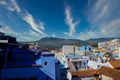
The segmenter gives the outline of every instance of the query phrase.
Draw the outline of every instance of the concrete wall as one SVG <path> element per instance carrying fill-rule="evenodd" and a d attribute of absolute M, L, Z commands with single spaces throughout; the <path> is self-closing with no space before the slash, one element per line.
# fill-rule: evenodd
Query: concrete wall
<path fill-rule="evenodd" d="M 67 74 L 67 79 L 70 80 L 91 80 L 95 77 L 72 77 L 71 73 L 69 71 Z"/>
<path fill-rule="evenodd" d="M 113 80 L 113 79 L 107 76 L 103 75 L 102 76 L 102 80 Z"/>
<path fill-rule="evenodd" d="M 81 51 L 78 49 L 80 48 L 75 46 L 67 45 L 65 46 L 63 46 L 63 54 L 68 55 L 66 54 L 74 53 L 74 47 L 75 47 L 75 53 L 78 53 L 76 51 Z"/>
<path fill-rule="evenodd" d="M 80 51 L 80 47 L 78 47 L 68 45 L 69 46 L 63 46 L 63 54 L 66 55 L 73 53 L 74 53 L 74 47 L 75 47 L 75 53 L 80 55 L 83 56 L 87 55 L 91 53 L 89 50 L 84 51 L 83 47 L 84 48 L 83 46 L 81 50 Z M 86 48 L 89 49 L 89 46 Z"/>

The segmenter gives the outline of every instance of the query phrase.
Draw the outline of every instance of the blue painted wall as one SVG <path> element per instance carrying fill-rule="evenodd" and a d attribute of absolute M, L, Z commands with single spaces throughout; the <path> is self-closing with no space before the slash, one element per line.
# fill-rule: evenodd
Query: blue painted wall
<path fill-rule="evenodd" d="M 54 80 L 55 80 L 55 57 L 53 56 L 41 56 L 41 64 L 42 68 L 40 68 L 40 69 Z"/>
<path fill-rule="evenodd" d="M 37 79 L 35 80 L 47 80 L 48 77 L 48 80 L 53 80 L 43 72 L 37 67 L 25 67 L 27 68 L 23 67 L 25 68 L 14 68 L 2 69 L 1 72 L 1 79 L 0 80 L 12 79 L 10 80 L 15 79 L 21 78 L 20 79 L 22 78 L 25 79 L 33 78 L 32 77 Z"/>
<path fill-rule="evenodd" d="M 81 52 L 82 51 L 86 51 L 84 50 L 88 51 L 91 51 L 93 49 L 89 46 L 84 46 L 80 47 Z"/>

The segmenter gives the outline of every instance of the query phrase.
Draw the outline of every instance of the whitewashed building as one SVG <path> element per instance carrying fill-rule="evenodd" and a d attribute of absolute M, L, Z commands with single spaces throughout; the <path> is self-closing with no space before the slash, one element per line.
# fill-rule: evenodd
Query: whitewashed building
<path fill-rule="evenodd" d="M 67 55 L 75 53 L 81 55 L 81 56 L 85 56 L 91 53 L 90 51 L 86 50 L 80 50 L 80 47 L 68 45 L 64 45 L 62 49 L 63 49 L 63 55 Z"/>

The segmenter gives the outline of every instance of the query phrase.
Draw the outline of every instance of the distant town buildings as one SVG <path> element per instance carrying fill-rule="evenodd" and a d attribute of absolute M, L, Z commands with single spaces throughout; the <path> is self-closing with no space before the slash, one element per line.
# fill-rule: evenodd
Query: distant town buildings
<path fill-rule="evenodd" d="M 114 39 L 110 41 L 102 42 L 98 43 L 98 48 L 106 48 L 112 50 L 120 46 L 120 39 Z"/>
<path fill-rule="evenodd" d="M 102 42 L 98 43 L 98 47 L 85 46 L 78 47 L 69 45 L 64 45 L 62 49 L 63 49 L 63 52 L 62 57 L 60 61 L 63 65 L 69 68 L 68 70 L 67 77 L 70 80 L 79 80 L 77 79 L 84 80 L 119 80 L 120 78 L 120 76 L 117 76 L 118 72 L 120 74 L 119 68 L 120 66 L 120 41 L 119 39 L 115 39 L 110 41 L 104 42 Z M 114 72 L 112 76 L 112 71 Z M 116 75 L 117 77 L 114 76 Z"/>
<path fill-rule="evenodd" d="M 117 54 L 119 56 L 116 56 L 116 60 L 118 57 L 120 60 L 120 39 L 113 39 L 113 40 L 105 42 L 102 42 L 98 43 L 98 48 L 102 49 L 100 50 L 111 52 L 113 54 Z"/>

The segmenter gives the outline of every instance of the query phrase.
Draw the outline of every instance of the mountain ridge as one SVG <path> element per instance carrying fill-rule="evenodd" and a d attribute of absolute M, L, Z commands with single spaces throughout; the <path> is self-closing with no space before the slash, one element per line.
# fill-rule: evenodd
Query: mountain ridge
<path fill-rule="evenodd" d="M 41 39 L 35 42 L 39 44 L 37 45 L 40 45 L 41 48 L 50 48 L 57 49 L 62 48 L 63 45 L 75 45 L 79 46 L 86 45 L 97 44 L 95 43 L 101 42 L 110 41 L 110 40 L 118 38 L 119 37 L 107 38 L 100 38 L 85 40 L 85 41 L 77 39 L 68 39 L 53 37 L 45 37 Z"/>

